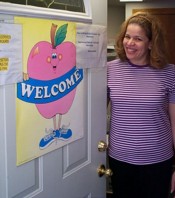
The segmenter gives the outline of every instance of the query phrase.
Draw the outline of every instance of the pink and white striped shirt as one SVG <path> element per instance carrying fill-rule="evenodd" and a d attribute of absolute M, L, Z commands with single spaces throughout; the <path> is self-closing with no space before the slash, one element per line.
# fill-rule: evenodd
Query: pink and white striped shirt
<path fill-rule="evenodd" d="M 175 103 L 175 65 L 169 65 L 163 69 L 155 69 L 147 65 L 143 66 L 134 65 L 129 62 L 123 62 L 118 59 L 108 62 L 108 70 L 107 74 L 108 80 L 108 95 L 111 101 L 111 123 L 109 141 L 109 155 L 115 159 L 125 162 L 139 165 L 157 163 L 167 160 L 173 156 L 173 148 L 172 133 L 168 111 L 168 103 Z"/>

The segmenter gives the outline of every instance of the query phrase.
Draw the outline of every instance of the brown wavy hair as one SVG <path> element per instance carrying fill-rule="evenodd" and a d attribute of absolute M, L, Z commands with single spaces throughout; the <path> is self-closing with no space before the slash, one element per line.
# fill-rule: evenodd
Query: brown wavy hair
<path fill-rule="evenodd" d="M 144 29 L 145 32 L 147 37 L 151 43 L 151 48 L 149 52 L 149 58 L 148 63 L 149 63 L 151 67 L 159 69 L 164 68 L 167 64 L 168 62 L 167 45 L 165 38 L 165 33 L 163 29 L 162 30 L 163 27 L 156 17 L 152 15 L 147 12 L 138 12 L 134 14 L 129 18 L 122 24 L 121 28 L 116 40 L 116 47 L 115 45 L 117 55 L 122 61 L 126 61 L 127 59 L 125 51 L 123 45 L 123 40 L 125 36 L 127 28 L 129 24 L 137 24 Z"/>

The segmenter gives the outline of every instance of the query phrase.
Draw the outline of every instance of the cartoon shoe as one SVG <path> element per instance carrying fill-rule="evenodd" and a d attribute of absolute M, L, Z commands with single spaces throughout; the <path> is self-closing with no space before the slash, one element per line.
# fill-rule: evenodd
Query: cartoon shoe
<path fill-rule="evenodd" d="M 43 138 L 41 140 L 39 144 L 40 149 L 43 149 L 50 145 L 55 139 L 56 138 L 60 137 L 60 133 L 59 130 L 53 130 L 53 132 L 47 135 Z"/>
<path fill-rule="evenodd" d="M 60 136 L 59 139 L 64 140 L 65 140 L 69 139 L 72 135 L 72 131 L 73 130 L 69 129 L 64 130 L 66 129 L 60 129 L 59 132 L 60 132 Z"/>
<path fill-rule="evenodd" d="M 67 126 L 63 125 L 62 128 L 59 129 L 60 137 L 57 137 L 62 140 L 66 140 L 70 138 L 72 135 L 72 130 L 65 127 Z"/>

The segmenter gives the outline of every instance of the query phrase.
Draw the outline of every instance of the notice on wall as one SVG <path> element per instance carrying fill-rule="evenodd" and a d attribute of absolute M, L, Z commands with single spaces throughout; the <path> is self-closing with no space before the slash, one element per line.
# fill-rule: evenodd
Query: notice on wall
<path fill-rule="evenodd" d="M 87 68 L 102 67 L 106 66 L 107 56 L 107 35 L 106 26 L 92 25 L 82 24 L 78 23 L 77 25 L 76 44 L 77 67 L 82 68 Z"/>
<path fill-rule="evenodd" d="M 22 25 L 20 24 L 0 23 L 0 85 L 10 84 L 14 83 L 21 82 L 23 78 L 22 77 Z"/>

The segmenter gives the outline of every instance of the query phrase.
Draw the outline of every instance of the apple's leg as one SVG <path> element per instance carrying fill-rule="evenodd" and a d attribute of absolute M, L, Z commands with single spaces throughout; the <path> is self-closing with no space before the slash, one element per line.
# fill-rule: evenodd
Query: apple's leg
<path fill-rule="evenodd" d="M 54 130 L 56 130 L 56 114 L 53 118 L 53 122 Z"/>
<path fill-rule="evenodd" d="M 58 131 L 61 127 L 61 122 L 62 116 L 63 115 L 59 114 L 58 123 Z"/>

